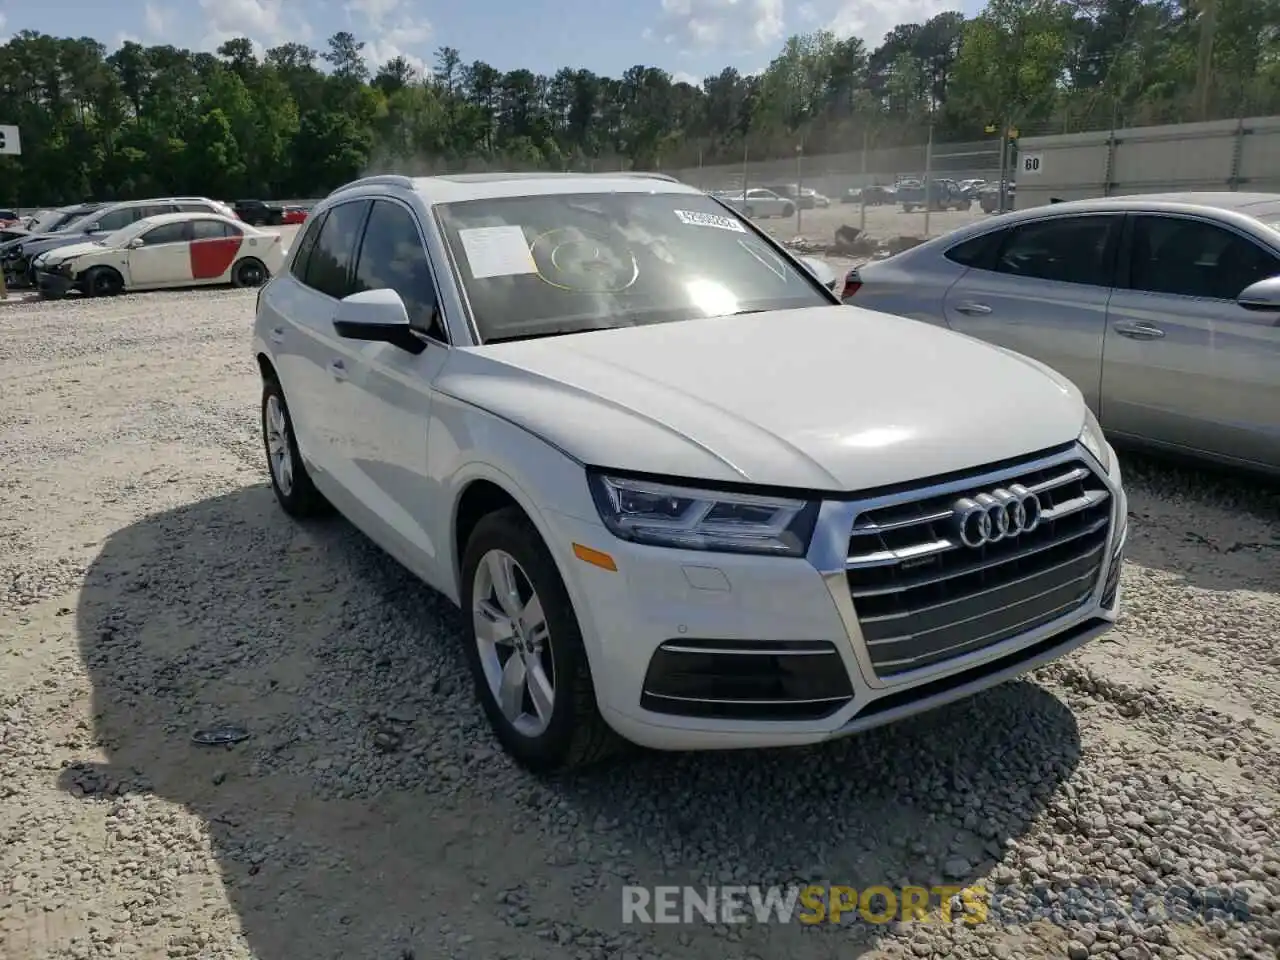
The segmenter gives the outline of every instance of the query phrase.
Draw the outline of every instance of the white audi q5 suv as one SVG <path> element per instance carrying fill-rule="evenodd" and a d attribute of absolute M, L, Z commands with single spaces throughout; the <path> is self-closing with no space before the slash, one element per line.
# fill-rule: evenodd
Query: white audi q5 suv
<path fill-rule="evenodd" d="M 428 177 L 372 176 L 337 190 L 315 208 L 284 269 L 260 291 L 253 346 L 262 375 L 262 422 L 272 484 L 282 508 L 298 518 L 333 507 L 425 582 L 465 609 L 471 630 L 465 647 L 480 700 L 497 736 L 517 761 L 539 770 L 595 760 L 621 738 L 661 749 L 741 748 L 811 743 L 860 731 L 963 697 L 1059 656 L 1106 631 L 1116 619 L 1127 510 L 1117 461 L 1076 387 L 1041 363 L 948 331 L 838 303 L 816 263 L 800 261 L 716 199 L 662 176 L 502 175 Z"/>

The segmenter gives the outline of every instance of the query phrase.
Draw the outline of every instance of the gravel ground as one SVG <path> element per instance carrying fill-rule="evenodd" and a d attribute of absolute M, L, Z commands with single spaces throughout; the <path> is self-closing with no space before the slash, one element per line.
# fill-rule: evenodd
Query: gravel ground
<path fill-rule="evenodd" d="M 301 527 L 276 510 L 266 483 L 257 429 L 258 381 L 248 347 L 253 291 L 206 291 L 0 307 L 0 606 L 0 956 L 7 958 L 505 958 L 764 960 L 870 957 L 1274 957 L 1280 940 L 1280 650 L 1280 492 L 1242 481 L 1127 459 L 1133 525 L 1124 620 L 1111 636 L 1033 676 L 905 724 L 810 750 L 718 755 L 636 755 L 574 778 L 539 781 L 513 767 L 491 741 L 464 674 L 458 615 L 338 519 Z M 1008 895 L 1000 923 L 623 926 L 621 885 L 692 883 L 938 884 L 982 882 Z M 222 721 L 244 726 L 252 738 L 232 748 L 195 746 L 192 731 Z M 1197 917 L 1160 908 L 1193 905 Z"/>

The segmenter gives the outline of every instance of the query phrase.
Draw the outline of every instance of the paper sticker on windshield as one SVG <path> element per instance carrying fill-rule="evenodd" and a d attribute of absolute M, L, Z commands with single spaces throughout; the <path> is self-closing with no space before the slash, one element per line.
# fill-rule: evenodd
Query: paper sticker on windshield
<path fill-rule="evenodd" d="M 533 274 L 537 273 L 537 268 L 522 228 L 517 225 L 462 229 L 458 231 L 474 279 Z"/>
<path fill-rule="evenodd" d="M 703 226 L 729 230 L 742 233 L 748 232 L 741 222 L 731 217 L 677 209 L 674 212 L 680 221 L 687 225 Z"/>

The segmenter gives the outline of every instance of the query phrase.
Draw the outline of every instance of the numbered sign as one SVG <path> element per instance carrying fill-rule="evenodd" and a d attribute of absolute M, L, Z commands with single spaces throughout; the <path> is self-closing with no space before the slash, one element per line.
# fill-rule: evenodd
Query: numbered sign
<path fill-rule="evenodd" d="M 21 147 L 18 126 L 0 125 L 0 155 L 21 155 Z"/>
<path fill-rule="evenodd" d="M 1037 153 L 1026 153 L 1019 156 L 1019 170 L 1022 175 L 1029 175 L 1033 176 L 1042 173 L 1043 167 L 1043 154 Z"/>

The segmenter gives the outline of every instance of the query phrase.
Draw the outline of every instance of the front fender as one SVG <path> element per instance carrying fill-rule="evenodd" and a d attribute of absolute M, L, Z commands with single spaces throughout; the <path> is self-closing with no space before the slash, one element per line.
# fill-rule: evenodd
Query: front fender
<path fill-rule="evenodd" d="M 530 432 L 487 411 L 447 395 L 434 396 L 432 420 L 428 432 L 426 461 L 434 484 L 448 508 L 437 512 L 433 541 L 448 548 L 451 563 L 440 565 L 440 589 L 456 603 L 461 601 L 461 552 L 455 545 L 459 507 L 466 490 L 477 481 L 488 481 L 506 492 L 528 516 L 550 552 L 577 612 L 588 609 L 569 570 L 575 560 L 569 540 L 561 534 L 557 518 L 565 516 L 599 524 L 599 517 L 590 494 L 583 466 L 553 445 Z"/>

